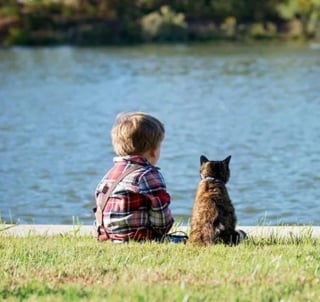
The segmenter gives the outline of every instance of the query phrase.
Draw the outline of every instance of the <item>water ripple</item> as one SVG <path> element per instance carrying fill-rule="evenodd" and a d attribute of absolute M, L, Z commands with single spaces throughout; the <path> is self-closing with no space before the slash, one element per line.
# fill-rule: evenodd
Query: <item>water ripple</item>
<path fill-rule="evenodd" d="M 203 46 L 143 46 L 128 48 L 39 48 L 33 49 L 17 48 L 0 50 L 0 96 L 2 108 L 0 115 L 0 214 L 3 220 L 31 223 L 73 223 L 75 218 L 85 223 L 92 223 L 93 194 L 96 184 L 111 165 L 113 152 L 110 142 L 110 130 L 115 114 L 120 111 L 139 110 L 150 112 L 160 118 L 166 125 L 166 136 L 159 164 L 172 197 L 172 211 L 177 218 L 189 219 L 199 178 L 199 157 L 202 153 L 213 159 L 222 159 L 231 154 L 231 177 L 228 187 L 236 208 L 239 224 L 254 225 L 261 222 L 274 224 L 281 223 L 320 224 L 320 211 L 317 205 L 320 195 L 318 189 L 320 165 L 319 153 L 320 125 L 318 121 L 320 98 L 318 87 L 320 64 L 318 52 L 307 47 L 278 46 L 210 45 Z"/>

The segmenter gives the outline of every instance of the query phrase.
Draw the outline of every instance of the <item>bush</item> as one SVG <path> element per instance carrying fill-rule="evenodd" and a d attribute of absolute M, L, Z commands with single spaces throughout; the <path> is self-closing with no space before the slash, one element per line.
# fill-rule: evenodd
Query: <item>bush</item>
<path fill-rule="evenodd" d="M 307 36 L 314 36 L 319 29 L 320 17 L 320 0 L 303 0 L 305 1 L 297 0 L 289 0 L 284 3 L 277 5 L 277 10 L 281 17 L 286 20 L 293 20 L 297 18 L 301 21 L 302 27 L 303 35 Z"/>
<path fill-rule="evenodd" d="M 148 14 L 141 19 L 141 23 L 143 34 L 144 39 L 148 41 L 182 41 L 187 39 L 187 25 L 185 21 L 185 16 L 181 13 L 176 13 L 168 6 L 162 6 L 159 11 L 151 12 L 153 13 Z"/>

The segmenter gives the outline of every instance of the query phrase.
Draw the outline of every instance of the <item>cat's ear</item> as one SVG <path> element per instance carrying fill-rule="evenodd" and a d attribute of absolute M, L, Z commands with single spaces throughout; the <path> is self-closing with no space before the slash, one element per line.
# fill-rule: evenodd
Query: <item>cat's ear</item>
<path fill-rule="evenodd" d="M 204 163 L 209 161 L 206 156 L 202 155 L 200 157 L 200 164 L 202 165 Z"/>
<path fill-rule="evenodd" d="M 231 155 L 228 156 L 228 157 L 224 159 L 224 161 L 228 166 L 231 159 Z"/>

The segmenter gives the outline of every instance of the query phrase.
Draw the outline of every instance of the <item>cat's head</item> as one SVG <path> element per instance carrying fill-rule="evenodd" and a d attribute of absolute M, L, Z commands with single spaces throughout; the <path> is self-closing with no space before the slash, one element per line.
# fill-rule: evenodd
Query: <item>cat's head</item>
<path fill-rule="evenodd" d="M 221 161 L 216 161 L 208 160 L 206 156 L 202 155 L 200 157 L 200 175 L 202 179 L 206 178 L 207 177 L 211 177 L 219 180 L 225 183 L 229 180 L 230 174 L 229 164 L 231 157 L 232 156 L 229 156 L 223 160 Z"/>

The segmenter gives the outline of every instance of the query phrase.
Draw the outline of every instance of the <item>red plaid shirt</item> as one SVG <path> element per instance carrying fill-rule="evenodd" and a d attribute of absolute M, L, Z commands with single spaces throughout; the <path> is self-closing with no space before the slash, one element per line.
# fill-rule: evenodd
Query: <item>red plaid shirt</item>
<path fill-rule="evenodd" d="M 123 171 L 133 164 L 139 164 L 141 167 L 127 175 L 115 188 L 111 194 L 103 213 L 104 217 L 104 223 L 109 239 L 122 240 L 132 239 L 136 240 L 153 239 L 167 233 L 171 227 L 174 221 L 169 208 L 170 200 L 170 196 L 166 190 L 166 186 L 163 177 L 158 168 L 152 165 L 143 156 L 126 156 L 124 157 L 118 157 L 114 158 L 114 165 L 105 175 L 97 187 L 96 192 L 96 196 L 98 196 L 105 184 L 111 185 Z"/>

